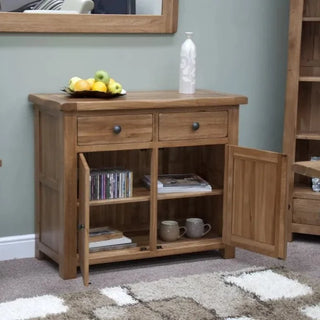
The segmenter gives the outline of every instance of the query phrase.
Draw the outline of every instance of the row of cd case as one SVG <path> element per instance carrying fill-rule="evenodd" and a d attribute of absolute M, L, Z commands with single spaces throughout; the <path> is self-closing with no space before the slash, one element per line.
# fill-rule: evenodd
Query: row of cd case
<path fill-rule="evenodd" d="M 98 200 L 111 199 L 132 197 L 133 189 L 133 172 L 129 170 L 123 169 L 90 169 L 90 200 Z"/>

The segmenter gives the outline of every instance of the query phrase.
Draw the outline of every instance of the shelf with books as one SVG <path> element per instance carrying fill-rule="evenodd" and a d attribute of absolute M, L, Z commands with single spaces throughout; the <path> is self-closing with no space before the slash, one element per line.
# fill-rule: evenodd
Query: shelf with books
<path fill-rule="evenodd" d="M 112 168 L 113 163 L 112 158 L 112 153 L 89 155 L 79 153 L 79 250 L 81 258 L 80 265 L 85 278 L 84 282 L 88 284 L 88 269 L 90 264 L 112 261 L 122 260 L 137 252 L 143 258 L 147 253 L 140 254 L 141 249 L 145 247 L 145 242 L 149 243 L 150 233 L 150 192 L 144 188 L 139 187 L 138 178 L 135 179 L 134 173 L 140 170 L 137 166 L 134 166 L 132 161 L 128 161 L 128 154 L 119 153 L 115 158 L 120 157 L 120 166 L 132 168 L 129 170 L 117 170 L 116 173 L 124 173 L 131 172 L 131 182 L 132 188 L 130 196 L 123 191 L 123 197 L 108 199 L 89 200 L 92 198 L 92 178 L 91 173 L 98 174 L 99 176 L 99 195 L 103 194 L 100 191 L 106 189 L 100 189 L 100 183 L 106 183 L 107 179 L 103 180 L 100 175 L 110 172 L 115 172 Z M 148 173 L 148 166 L 144 166 L 142 173 Z M 135 236 L 139 234 L 143 235 L 143 240 Z M 93 172 L 89 166 L 92 165 L 96 168 Z M 118 235 L 114 237 L 110 237 L 110 233 Z M 121 177 L 119 176 L 119 181 L 121 185 Z M 98 169 L 107 167 L 110 169 Z"/>
<path fill-rule="evenodd" d="M 137 202 L 146 202 L 150 201 L 150 191 L 143 187 L 134 187 L 133 190 L 133 194 L 131 197 L 123 198 L 110 199 L 100 200 L 90 200 L 89 205 L 92 206 L 100 206 L 116 204 L 132 203 Z"/>
<path fill-rule="evenodd" d="M 141 187 L 141 175 L 150 174 L 150 162 L 152 150 L 148 149 L 135 149 L 131 150 L 106 151 L 102 152 L 90 152 L 82 153 L 90 173 L 90 191 L 89 206 L 100 206 L 136 202 L 146 202 L 150 201 L 150 192 Z"/>
<path fill-rule="evenodd" d="M 89 253 L 89 261 L 90 265 L 104 263 L 128 260 L 128 255 L 133 259 L 139 259 L 164 256 L 184 253 L 188 253 L 212 250 L 220 250 L 225 247 L 222 240 L 222 237 L 215 233 L 212 232 L 202 238 L 198 239 L 192 239 L 185 237 L 171 242 L 167 242 L 157 239 L 157 251 L 151 251 L 149 245 L 149 240 L 148 236 L 141 236 L 132 237 L 132 241 L 137 243 L 137 247 L 126 248 L 119 250 L 93 252 Z"/>
<path fill-rule="evenodd" d="M 143 258 L 150 257 L 150 252 L 149 247 L 150 239 L 148 229 L 138 231 L 124 231 L 124 237 L 128 238 L 131 240 L 126 247 L 125 243 L 121 248 L 121 245 L 112 247 L 112 245 L 109 251 L 108 248 L 103 248 L 103 242 L 100 250 L 90 250 L 88 257 L 89 265 L 112 262 L 128 260 L 128 256 L 132 256 L 133 259 L 139 259 Z"/>

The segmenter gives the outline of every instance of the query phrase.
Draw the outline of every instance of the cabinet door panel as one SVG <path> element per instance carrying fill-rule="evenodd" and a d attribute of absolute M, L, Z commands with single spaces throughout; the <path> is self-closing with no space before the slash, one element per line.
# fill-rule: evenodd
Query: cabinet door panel
<path fill-rule="evenodd" d="M 89 282 L 89 220 L 89 178 L 90 170 L 85 158 L 83 154 L 80 154 L 79 157 L 79 229 L 78 234 L 79 256 L 80 268 L 83 278 L 84 285 L 88 286 Z"/>
<path fill-rule="evenodd" d="M 287 213 L 286 198 L 286 164 L 287 160 L 285 155 L 272 152 L 264 151 L 233 146 L 226 146 L 226 153 L 225 179 L 224 194 L 224 219 L 223 240 L 227 245 L 237 246 L 270 256 L 276 257 L 285 258 L 286 254 L 286 217 Z"/>

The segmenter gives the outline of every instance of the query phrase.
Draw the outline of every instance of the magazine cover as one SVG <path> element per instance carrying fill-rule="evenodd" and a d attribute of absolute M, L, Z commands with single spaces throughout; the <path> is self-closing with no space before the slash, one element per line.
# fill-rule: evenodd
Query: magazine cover
<path fill-rule="evenodd" d="M 178 187 L 176 186 L 183 187 L 207 186 L 208 182 L 203 179 L 199 176 L 195 174 L 168 174 L 166 175 L 159 175 L 158 178 L 162 185 L 162 187 Z"/>

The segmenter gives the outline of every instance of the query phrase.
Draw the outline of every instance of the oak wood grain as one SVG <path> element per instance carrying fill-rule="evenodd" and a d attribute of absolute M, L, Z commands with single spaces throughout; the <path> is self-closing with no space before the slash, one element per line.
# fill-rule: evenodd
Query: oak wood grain
<path fill-rule="evenodd" d="M 286 233 L 287 209 L 285 204 L 286 198 L 287 183 L 286 176 L 286 156 L 276 153 L 233 146 L 227 146 L 226 151 L 226 169 L 225 173 L 226 177 L 224 191 L 226 198 L 224 210 L 224 227 L 223 242 L 229 245 L 234 245 L 275 257 L 286 258 Z"/>
<path fill-rule="evenodd" d="M 316 177 L 320 178 L 320 161 L 303 161 L 299 162 L 295 162 L 293 165 L 293 171 L 299 174 L 301 174 L 310 177 Z"/>
<path fill-rule="evenodd" d="M 62 111 L 77 111 L 81 112 L 88 111 L 125 110 L 131 110 L 157 108 L 183 108 L 187 107 L 198 108 L 220 106 L 229 106 L 233 105 L 246 104 L 248 101 L 247 97 L 239 95 L 230 94 L 215 92 L 207 90 L 197 90 L 195 94 L 189 95 L 181 94 L 176 91 L 156 91 L 128 92 L 126 95 L 107 100 L 96 99 L 92 98 L 88 99 L 82 98 L 72 98 L 65 94 L 29 94 L 29 100 L 35 104 L 38 104 L 46 108 Z"/>
<path fill-rule="evenodd" d="M 80 203 L 79 208 L 79 216 L 78 235 L 79 257 L 79 262 L 80 268 L 83 278 L 83 282 L 86 287 L 89 283 L 89 235 L 90 223 L 89 200 L 89 189 L 90 191 L 89 181 L 90 169 L 83 154 L 79 154 L 79 199 Z"/>
<path fill-rule="evenodd" d="M 193 95 L 181 95 L 175 91 L 131 92 L 127 96 L 109 100 L 95 99 L 72 99 L 65 95 L 30 95 L 30 100 L 35 103 L 35 120 L 39 125 L 35 130 L 36 152 L 39 163 L 36 167 L 37 172 L 36 179 L 43 189 L 37 198 L 38 214 L 40 223 L 39 232 L 39 253 L 47 255 L 59 264 L 60 275 L 65 279 L 75 277 L 76 267 L 80 265 L 85 285 L 89 283 L 89 264 L 136 259 L 217 249 L 221 251 L 226 259 L 234 256 L 234 246 L 226 245 L 221 239 L 223 234 L 224 194 L 223 190 L 225 161 L 224 154 L 225 144 L 238 142 L 239 103 L 247 103 L 247 98 L 243 96 L 219 93 L 206 90 L 199 90 Z M 132 198 L 89 201 L 89 176 L 90 168 L 123 167 L 134 171 Z M 214 232 L 203 240 L 185 239 L 170 243 L 162 243 L 158 237 L 159 222 L 164 219 L 175 219 L 183 226 L 187 217 L 200 217 L 213 226 Z M 157 194 L 157 176 L 161 173 L 188 173 L 198 173 L 213 186 L 213 190 L 208 192 Z M 102 226 L 111 226 L 131 237 L 138 245 L 134 248 L 89 253 L 87 234 L 88 229 Z M 191 119 L 198 121 L 203 132 L 198 135 L 189 135 L 185 128 Z M 141 183 L 141 178 L 147 174 L 151 175 L 151 190 L 144 188 Z M 120 140 L 111 132 L 115 124 L 121 124 Z M 78 231 L 78 224 L 85 226 Z M 163 135 L 166 130 L 170 135 Z"/>
<path fill-rule="evenodd" d="M 320 154 L 319 133 L 319 127 L 320 113 L 319 109 L 320 87 L 320 56 L 319 52 L 320 44 L 320 3 L 316 0 L 290 0 L 290 14 L 288 48 L 287 84 L 283 144 L 283 152 L 288 155 L 288 201 L 289 211 L 288 222 L 289 220 L 288 229 L 289 239 L 292 239 L 292 232 L 305 232 L 311 234 L 314 229 L 313 227 L 308 230 L 307 224 L 294 222 L 293 221 L 295 215 L 293 203 L 294 199 L 302 199 L 314 197 L 310 191 L 311 178 L 306 177 L 312 174 L 317 175 L 316 164 L 309 164 L 307 163 L 311 156 Z"/>
<path fill-rule="evenodd" d="M 38 33 L 174 33 L 177 31 L 178 11 L 178 0 L 162 0 L 162 15 L 122 15 L 100 14 L 53 14 L 5 12 L 0 12 L 0 32 L 8 32 L 23 33 L 27 32 Z"/>

